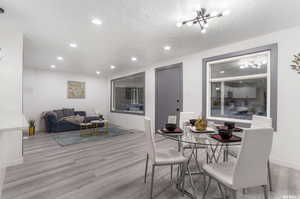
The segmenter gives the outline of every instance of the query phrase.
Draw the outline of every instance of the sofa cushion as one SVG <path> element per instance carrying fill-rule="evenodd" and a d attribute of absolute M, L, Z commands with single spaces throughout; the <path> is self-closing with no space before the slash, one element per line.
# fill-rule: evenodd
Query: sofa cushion
<path fill-rule="evenodd" d="M 57 118 L 58 120 L 64 117 L 64 113 L 63 110 L 56 110 L 52 111 L 55 112 L 57 116 Z"/>
<path fill-rule="evenodd" d="M 86 116 L 84 120 L 84 122 L 90 122 L 94 120 L 101 120 L 99 117 L 95 116 Z"/>
<path fill-rule="evenodd" d="M 56 112 L 52 111 L 50 111 L 46 113 L 45 116 L 51 115 L 55 117 L 53 118 L 57 118 L 57 116 Z"/>
<path fill-rule="evenodd" d="M 86 116 L 86 112 L 84 111 L 76 111 L 75 110 L 74 115 L 84 116 L 85 117 Z"/>
<path fill-rule="evenodd" d="M 75 113 L 74 109 L 70 109 L 64 108 L 63 111 L 63 117 L 65 117 L 74 116 L 75 114 Z"/>

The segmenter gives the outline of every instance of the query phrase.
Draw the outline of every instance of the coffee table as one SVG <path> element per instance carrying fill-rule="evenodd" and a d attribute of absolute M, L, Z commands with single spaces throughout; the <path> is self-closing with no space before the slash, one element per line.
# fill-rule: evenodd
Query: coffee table
<path fill-rule="evenodd" d="M 87 133 L 86 131 L 90 129 L 92 127 L 92 123 L 89 122 L 87 123 L 82 122 L 84 123 L 80 123 L 80 135 L 81 137 L 85 137 L 92 136 L 93 133 L 90 131 Z"/>
<path fill-rule="evenodd" d="M 108 120 L 94 120 L 89 123 L 91 123 L 94 130 L 94 135 L 96 136 L 101 135 L 99 134 L 103 132 L 101 132 L 96 130 L 100 128 L 100 124 L 104 124 L 104 133 L 108 133 Z"/>

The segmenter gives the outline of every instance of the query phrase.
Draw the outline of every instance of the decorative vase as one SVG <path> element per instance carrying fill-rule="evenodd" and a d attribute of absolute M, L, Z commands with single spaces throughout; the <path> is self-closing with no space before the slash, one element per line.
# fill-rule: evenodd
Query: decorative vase
<path fill-rule="evenodd" d="M 29 127 L 29 136 L 34 136 L 35 134 L 35 127 L 33 126 L 34 127 Z"/>
<path fill-rule="evenodd" d="M 35 134 L 35 120 L 31 119 L 32 120 L 29 120 L 28 124 L 29 122 L 29 136 L 34 136 Z"/>
<path fill-rule="evenodd" d="M 205 131 L 207 128 L 207 120 L 203 119 L 204 118 L 199 117 L 195 123 L 195 127 L 197 131 Z"/>

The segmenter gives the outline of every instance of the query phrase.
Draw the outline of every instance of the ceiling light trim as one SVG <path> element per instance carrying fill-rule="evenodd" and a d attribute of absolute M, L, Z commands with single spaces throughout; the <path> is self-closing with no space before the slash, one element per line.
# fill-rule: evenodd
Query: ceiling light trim
<path fill-rule="evenodd" d="M 69 46 L 73 48 L 77 48 L 78 46 L 78 44 L 76 43 L 70 43 Z"/>
<path fill-rule="evenodd" d="M 103 21 L 98 18 L 93 18 L 91 21 L 91 23 L 95 24 L 93 25 L 98 25 L 98 26 L 102 25 L 103 22 L 101 22 Z"/>
<path fill-rule="evenodd" d="M 131 61 L 136 62 L 137 61 L 137 57 L 133 56 L 132 58 L 131 56 Z"/>

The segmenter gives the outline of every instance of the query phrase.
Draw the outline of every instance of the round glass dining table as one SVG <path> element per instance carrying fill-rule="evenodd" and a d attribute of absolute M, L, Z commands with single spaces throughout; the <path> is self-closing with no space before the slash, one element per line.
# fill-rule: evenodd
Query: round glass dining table
<path fill-rule="evenodd" d="M 221 161 L 225 162 L 228 161 L 230 147 L 238 146 L 241 145 L 241 141 L 243 136 L 241 132 L 233 132 L 233 138 L 236 139 L 224 140 L 220 139 L 217 132 L 217 128 L 213 127 L 209 127 L 204 131 L 199 131 L 195 130 L 195 127 L 189 126 L 184 126 L 181 132 L 167 132 L 159 129 L 156 133 L 162 136 L 167 139 L 175 141 L 178 143 L 178 151 L 180 151 L 184 154 L 185 149 L 189 149 L 191 151 L 188 155 L 188 165 L 193 161 L 196 165 L 197 171 L 189 174 L 192 183 L 192 175 L 197 174 L 203 174 L 202 171 L 201 165 L 198 160 L 198 149 L 204 149 L 206 153 L 206 163 L 209 164 L 214 163 L 218 163 Z M 193 199 L 195 195 L 187 192 Z M 193 183 L 192 185 L 193 190 L 195 190 Z"/>
<path fill-rule="evenodd" d="M 239 141 L 238 139 L 243 137 L 241 132 L 233 132 L 233 136 L 238 140 L 228 140 L 216 139 L 218 133 L 216 127 L 207 127 L 207 129 L 203 131 L 196 131 L 195 127 L 189 126 L 184 126 L 182 132 L 166 132 L 159 129 L 156 133 L 170 140 L 178 141 L 178 152 L 185 148 L 195 149 L 200 148 L 205 148 L 212 152 L 210 157 L 208 157 L 207 163 L 212 163 L 214 159 L 214 161 L 219 163 L 220 153 L 218 152 L 224 151 L 223 159 L 226 161 L 228 160 L 228 149 L 232 146 L 237 146 L 241 145 L 241 138 Z"/>

